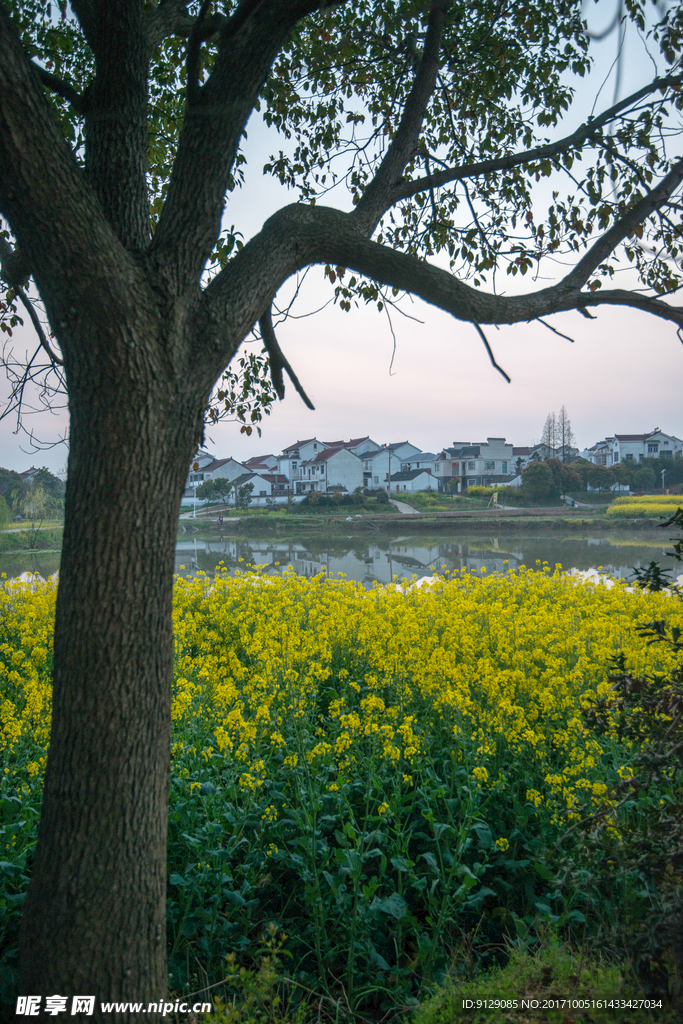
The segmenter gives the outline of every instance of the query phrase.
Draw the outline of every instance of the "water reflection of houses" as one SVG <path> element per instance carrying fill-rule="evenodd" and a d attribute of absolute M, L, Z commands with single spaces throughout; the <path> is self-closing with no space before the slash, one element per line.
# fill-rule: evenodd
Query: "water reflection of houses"
<path fill-rule="evenodd" d="M 192 575 L 200 570 L 212 576 L 221 561 L 229 572 L 256 564 L 264 574 L 277 573 L 291 566 L 297 575 L 311 577 L 323 572 L 334 578 L 339 574 L 368 586 L 430 575 L 434 572 L 465 570 L 474 574 L 514 571 L 524 564 L 532 568 L 545 557 L 552 567 L 559 561 L 565 569 L 603 566 L 608 575 L 625 578 L 632 577 L 632 566 L 648 564 L 648 552 L 634 546 L 632 553 L 616 547 L 605 538 L 591 544 L 589 539 L 567 538 L 560 540 L 548 538 L 477 538 L 429 541 L 417 536 L 383 540 L 356 535 L 328 540 L 318 537 L 293 541 L 265 538 L 226 537 L 214 540 L 191 539 L 180 541 L 176 547 L 175 572 L 184 575 Z M 661 563 L 667 568 L 669 563 L 665 556 Z"/>

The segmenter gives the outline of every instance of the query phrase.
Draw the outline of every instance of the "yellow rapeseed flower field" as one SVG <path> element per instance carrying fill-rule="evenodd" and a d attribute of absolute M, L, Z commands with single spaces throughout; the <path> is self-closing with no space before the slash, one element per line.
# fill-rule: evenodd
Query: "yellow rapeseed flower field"
<path fill-rule="evenodd" d="M 602 747 L 583 727 L 579 710 L 608 689 L 606 665 L 609 656 L 622 649 L 633 672 L 669 668 L 668 651 L 649 648 L 632 633 L 636 623 L 660 617 L 683 626 L 683 610 L 665 595 L 631 593 L 626 586 L 579 583 L 547 569 L 480 578 L 468 574 L 424 588 L 388 587 L 368 591 L 348 580 L 306 579 L 287 573 L 277 579 L 251 576 L 179 579 L 176 587 L 175 626 L 178 671 L 172 708 L 177 735 L 191 730 L 193 719 L 213 734 L 213 755 L 242 763 L 242 786 L 258 788 L 273 753 L 286 753 L 293 767 L 304 758 L 315 766 L 335 767 L 343 778 L 369 755 L 408 768 L 429 761 L 431 750 L 451 747 L 470 764 L 475 785 L 504 790 L 510 757 L 521 757 L 547 799 L 571 812 L 579 790 L 603 795 L 595 771 Z"/>
<path fill-rule="evenodd" d="M 542 566 L 509 574 L 458 573 L 421 587 L 399 584 L 369 590 L 344 578 L 218 574 L 176 579 L 174 609 L 173 737 L 169 818 L 169 966 L 179 985 L 189 983 L 186 964 L 198 961 L 211 978 L 223 977 L 226 956 L 250 949 L 261 922 L 277 921 L 286 932 L 298 973 L 310 987 L 342 977 L 349 994 L 395 971 L 408 996 L 443 970 L 462 929 L 480 932 L 482 948 L 536 927 L 536 919 L 591 922 L 604 897 L 587 890 L 578 907 L 554 885 L 561 858 L 582 852 L 577 819 L 614 799 L 618 783 L 631 777 L 633 751 L 615 735 L 598 736 L 585 727 L 581 711 L 608 690 L 609 658 L 622 651 L 633 674 L 669 672 L 674 665 L 668 644 L 648 645 L 634 630 L 639 623 L 660 619 L 683 628 L 683 603 L 662 593 L 632 592 L 619 581 L 609 586 Z M 50 679 L 56 582 L 0 585 L 0 857 L 9 914 L 5 941 L 12 949 L 33 848 L 50 725 Z M 617 851 L 620 835 L 613 827 L 608 838 Z M 621 888 L 608 905 L 621 906 Z"/>
<path fill-rule="evenodd" d="M 366 590 L 348 579 L 303 578 L 290 573 L 266 578 L 248 573 L 176 580 L 174 618 L 176 657 L 173 706 L 174 733 L 181 750 L 198 726 L 213 738 L 204 755 L 241 764 L 241 783 L 246 789 L 259 787 L 274 753 L 282 753 L 292 769 L 301 761 L 335 767 L 342 775 L 367 754 L 408 768 L 430 758 L 430 749 L 449 745 L 470 763 L 476 785 L 503 789 L 509 754 L 521 754 L 537 781 L 532 791 L 571 806 L 576 790 L 592 788 L 599 744 L 581 725 L 580 708 L 607 690 L 606 661 L 622 649 L 633 672 L 669 669 L 667 649 L 647 647 L 632 631 L 639 622 L 661 617 L 683 627 L 683 608 L 663 594 L 631 593 L 621 582 L 609 589 L 598 583 L 580 583 L 547 568 L 485 577 L 464 574 L 423 588 L 400 586 Z M 43 769 L 49 734 L 51 641 L 56 582 L 12 584 L 0 589 L 0 746 L 8 773 L 13 762 L 32 775 Z"/>

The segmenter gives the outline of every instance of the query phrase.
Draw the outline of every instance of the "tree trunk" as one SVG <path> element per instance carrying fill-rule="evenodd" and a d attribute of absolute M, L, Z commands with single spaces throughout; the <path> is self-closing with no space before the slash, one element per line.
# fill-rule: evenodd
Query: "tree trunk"
<path fill-rule="evenodd" d="M 94 1019 L 140 1020 L 134 1012 L 101 1015 L 100 1001 L 158 1002 L 166 995 L 166 847 L 172 665 L 172 573 L 179 504 L 193 447 L 201 437 L 202 399 L 174 386 L 167 368 L 139 355 L 161 350 L 157 338 L 136 338 L 131 358 L 91 358 L 71 374 L 70 387 L 71 434 L 64 536 L 55 627 L 53 717 L 38 843 L 24 916 L 21 955 L 22 993 L 65 996 L 84 995 L 96 996 Z M 91 352 L 103 354 L 102 339 L 93 337 Z"/>

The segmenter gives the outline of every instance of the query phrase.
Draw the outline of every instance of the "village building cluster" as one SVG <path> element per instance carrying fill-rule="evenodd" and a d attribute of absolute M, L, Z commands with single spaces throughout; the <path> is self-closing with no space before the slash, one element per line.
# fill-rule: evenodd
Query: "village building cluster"
<path fill-rule="evenodd" d="M 640 461 L 644 458 L 670 458 L 683 455 L 683 440 L 657 429 L 645 434 L 615 434 L 582 451 L 574 447 L 553 448 L 546 444 L 518 448 L 500 437 L 488 437 L 485 442 L 456 441 L 436 453 L 422 451 L 408 441 L 380 444 L 367 435 L 348 440 L 324 441 L 314 438 L 297 441 L 276 455 L 255 456 L 241 463 L 231 457 L 220 459 L 201 448 L 197 453 L 189 470 L 184 497 L 192 499 L 198 486 L 208 480 L 225 479 L 231 484 L 234 493 L 249 483 L 253 499 L 300 497 L 313 493 L 380 491 L 396 494 L 422 491 L 463 492 L 470 486 L 520 486 L 522 471 L 530 461 L 554 457 L 566 462 L 580 456 L 596 465 L 611 466 L 620 461 Z"/>

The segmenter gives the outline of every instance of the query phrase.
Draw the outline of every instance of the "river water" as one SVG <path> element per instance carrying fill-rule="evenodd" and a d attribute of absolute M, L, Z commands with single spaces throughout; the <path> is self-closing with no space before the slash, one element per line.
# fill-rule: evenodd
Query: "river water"
<path fill-rule="evenodd" d="M 558 531 L 469 533 L 441 530 L 432 534 L 417 530 L 398 534 L 368 532 L 368 528 L 356 528 L 353 534 L 309 534 L 287 539 L 275 535 L 219 534 L 217 526 L 213 531 L 203 530 L 177 542 L 174 571 L 183 575 L 192 575 L 201 570 L 212 575 L 221 561 L 230 573 L 249 564 L 264 566 L 263 572 L 277 572 L 290 565 L 298 575 L 309 576 L 324 571 L 332 575 L 341 573 L 370 587 L 374 582 L 389 583 L 395 575 L 402 580 L 429 575 L 435 570 L 508 571 L 545 562 L 552 566 L 559 562 L 564 569 L 601 569 L 613 577 L 630 578 L 633 566 L 643 567 L 653 560 L 670 569 L 677 564 L 664 553 L 672 546 L 666 541 L 672 531 L 646 530 L 582 531 L 563 536 Z M 0 553 L 0 570 L 10 578 L 27 571 L 37 572 L 45 578 L 59 569 L 59 551 Z M 677 565 L 674 575 L 682 571 L 683 566 Z"/>
<path fill-rule="evenodd" d="M 620 531 L 564 536 L 552 531 L 545 533 L 464 534 L 441 532 L 433 536 L 417 531 L 396 536 L 370 536 L 363 534 L 287 538 L 240 535 L 207 535 L 200 533 L 178 543 L 176 549 L 176 573 L 190 576 L 200 570 L 212 575 L 222 561 L 230 572 L 250 564 L 262 566 L 261 572 L 277 572 L 290 565 L 298 575 L 309 576 L 325 571 L 329 575 L 342 574 L 366 585 L 429 575 L 435 570 L 508 571 L 545 562 L 554 567 L 559 562 L 564 569 L 602 569 L 607 575 L 627 579 L 633 576 L 633 567 L 642 567 L 654 560 L 677 575 L 683 568 L 665 554 L 671 546 L 664 531 Z"/>

